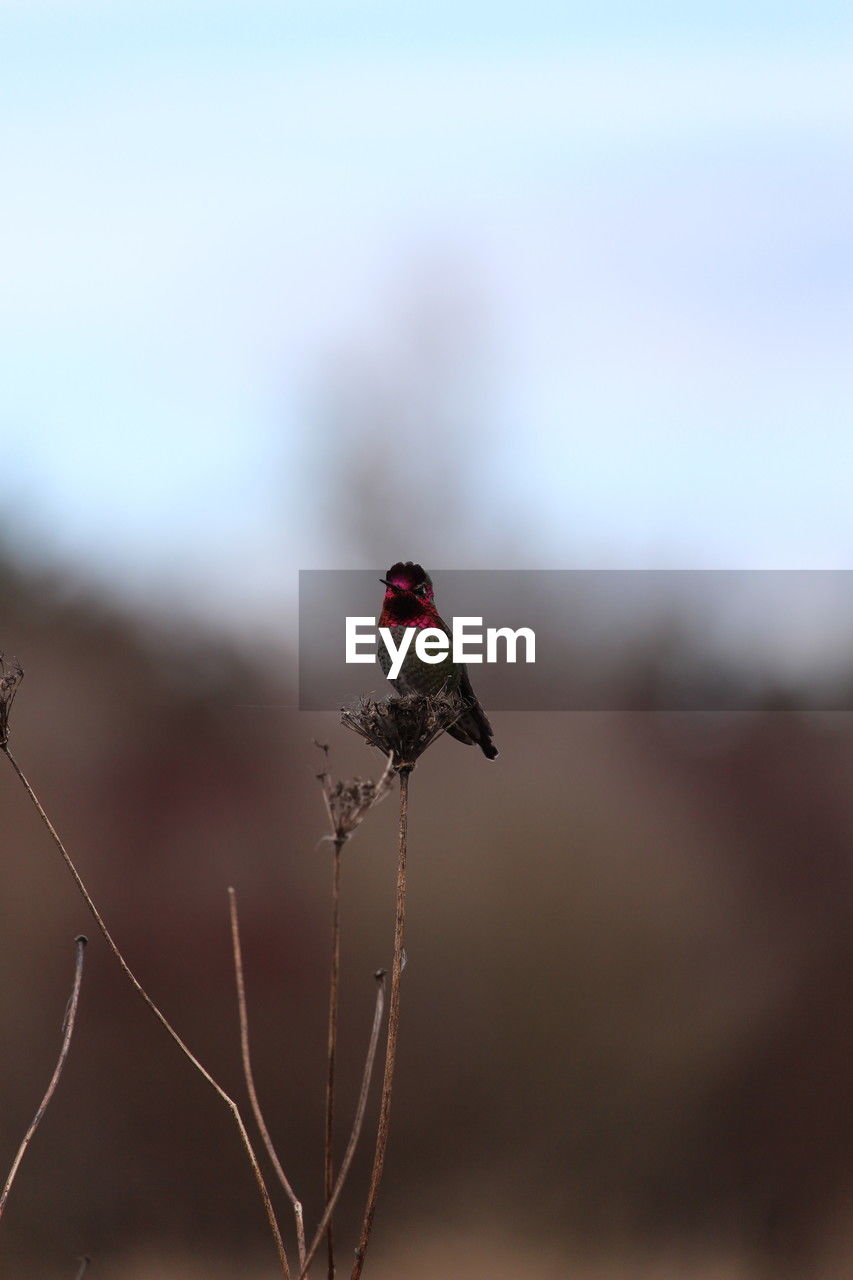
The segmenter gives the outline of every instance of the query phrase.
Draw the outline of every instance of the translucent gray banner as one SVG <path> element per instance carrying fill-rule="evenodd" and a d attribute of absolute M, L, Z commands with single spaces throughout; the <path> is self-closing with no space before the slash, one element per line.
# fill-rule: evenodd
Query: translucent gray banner
<path fill-rule="evenodd" d="M 472 684 L 485 708 L 495 710 L 617 710 L 736 711 L 788 705 L 823 711 L 853 709 L 853 571 L 732 571 L 430 570 L 438 613 L 450 629 L 454 618 L 481 618 L 482 645 L 468 644 L 485 655 L 487 628 L 529 628 L 535 633 L 535 662 L 524 661 L 525 644 L 519 642 L 516 663 L 505 661 L 506 645 L 498 641 L 498 662 L 468 662 Z M 299 706 L 305 710 L 335 710 L 362 695 L 382 696 L 393 691 L 378 665 L 346 663 L 346 618 L 379 619 L 387 569 L 370 570 L 309 570 L 300 572 L 299 613 Z M 372 645 L 365 639 L 359 651 L 370 653 Z M 362 624 L 361 633 L 369 639 L 371 628 Z"/>

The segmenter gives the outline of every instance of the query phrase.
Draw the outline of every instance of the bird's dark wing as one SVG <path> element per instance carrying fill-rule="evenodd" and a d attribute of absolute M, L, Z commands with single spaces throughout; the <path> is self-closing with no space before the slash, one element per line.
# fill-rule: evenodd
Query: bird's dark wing
<path fill-rule="evenodd" d="M 465 712 L 455 724 L 449 727 L 447 731 L 450 735 L 467 744 L 479 745 L 487 758 L 493 759 L 498 753 L 493 741 L 493 732 L 491 724 L 473 690 L 466 666 L 462 665 L 460 669 L 460 678 L 459 693 L 467 708 Z"/>

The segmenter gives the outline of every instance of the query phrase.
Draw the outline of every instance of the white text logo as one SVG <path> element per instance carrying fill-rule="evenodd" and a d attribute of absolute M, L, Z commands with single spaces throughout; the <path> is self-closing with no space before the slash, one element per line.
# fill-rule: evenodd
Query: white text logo
<path fill-rule="evenodd" d="M 535 662 L 535 632 L 530 628 L 488 627 L 483 635 L 482 617 L 454 617 L 452 621 L 452 636 L 435 627 L 405 627 L 398 645 L 389 627 L 378 627 L 379 637 L 391 661 L 387 677 L 392 680 L 397 678 L 414 639 L 414 652 L 419 661 L 429 664 L 438 664 L 450 657 L 453 663 L 495 663 L 500 661 L 498 642 L 503 641 L 503 661 L 516 663 L 519 640 L 523 641 L 525 663 Z M 376 655 L 376 622 L 371 616 L 347 616 L 345 658 L 347 663 L 373 663 Z"/>

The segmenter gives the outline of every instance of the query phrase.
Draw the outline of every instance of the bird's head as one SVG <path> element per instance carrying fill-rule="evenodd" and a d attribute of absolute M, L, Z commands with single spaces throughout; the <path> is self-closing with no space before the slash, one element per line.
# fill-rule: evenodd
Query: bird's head
<path fill-rule="evenodd" d="M 430 626 L 436 616 L 435 611 L 433 585 L 429 575 L 420 565 L 412 562 L 398 562 L 389 569 L 385 578 L 381 579 L 386 589 L 383 605 L 383 617 L 385 621 L 406 625 Z"/>
<path fill-rule="evenodd" d="M 385 578 L 379 579 L 386 587 L 386 601 L 399 597 L 409 595 L 421 602 L 432 602 L 434 598 L 433 584 L 429 575 L 420 565 L 412 562 L 398 562 L 389 569 Z"/>

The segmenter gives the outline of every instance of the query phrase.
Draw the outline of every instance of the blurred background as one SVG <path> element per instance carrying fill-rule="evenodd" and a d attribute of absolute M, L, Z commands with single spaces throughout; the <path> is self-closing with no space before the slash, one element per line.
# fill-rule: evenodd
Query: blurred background
<path fill-rule="evenodd" d="M 326 715 L 296 711 L 296 587 L 299 568 L 381 568 L 402 557 L 445 568 L 848 568 L 850 560 L 853 47 L 849 6 L 779 2 L 520 5 L 160 0 L 6 0 L 0 8 L 0 439 L 0 644 L 28 673 L 14 710 L 14 745 L 133 967 L 202 1060 L 243 1100 L 225 887 L 240 894 L 258 1089 L 310 1222 L 319 1214 L 330 867 L 314 737 L 330 742 L 335 774 L 377 774 L 382 761 Z M 793 706 L 710 720 L 661 712 L 496 714 L 497 763 L 442 739 L 412 780 L 410 919 L 400 1061 L 386 1178 L 367 1275 L 407 1280 L 783 1280 L 853 1272 L 853 793 L 853 722 L 844 714 L 810 717 Z M 22 1167 L 0 1229 L 4 1276 L 68 1278 L 87 1252 L 93 1277 L 273 1277 L 276 1258 L 228 1115 L 167 1041 L 93 935 L 75 1040 L 57 1095 Z M 71 977 L 74 935 L 92 926 L 19 785 L 1 770 L 0 1166 L 7 1167 L 52 1071 Z M 373 812 L 344 855 L 341 1117 L 353 1108 L 372 1006 L 372 971 L 392 954 L 395 801 Z M 354 1240 L 370 1162 L 365 1141 L 340 1215 L 341 1275 Z"/>

